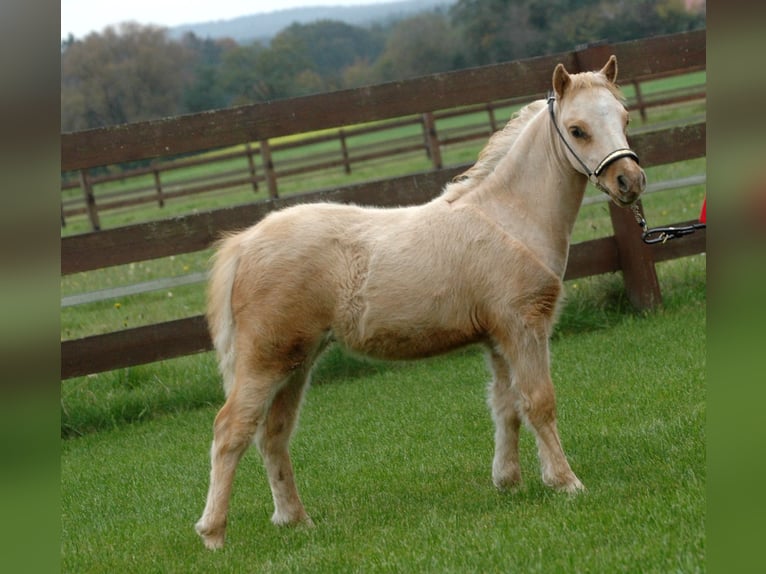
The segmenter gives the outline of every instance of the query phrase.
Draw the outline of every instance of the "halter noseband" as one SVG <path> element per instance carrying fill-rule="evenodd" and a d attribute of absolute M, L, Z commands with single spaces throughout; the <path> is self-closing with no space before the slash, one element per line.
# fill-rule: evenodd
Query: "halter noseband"
<path fill-rule="evenodd" d="M 556 120 L 554 110 L 555 95 L 553 91 L 549 91 L 547 101 L 550 116 L 553 124 L 560 138 L 570 152 L 583 168 L 589 180 L 597 187 L 603 191 L 607 191 L 601 185 L 598 179 L 599 175 L 610 165 L 619 159 L 629 157 L 639 164 L 639 159 L 636 153 L 628 148 L 621 148 L 611 152 L 600 162 L 594 170 L 590 170 L 585 163 L 573 149 L 561 131 Z"/>

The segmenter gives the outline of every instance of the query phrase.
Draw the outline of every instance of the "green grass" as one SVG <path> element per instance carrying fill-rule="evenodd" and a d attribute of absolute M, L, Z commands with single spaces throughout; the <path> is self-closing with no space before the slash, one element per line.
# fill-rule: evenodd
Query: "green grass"
<path fill-rule="evenodd" d="M 588 491 L 577 498 L 550 492 L 541 484 L 532 434 L 524 432 L 521 445 L 525 487 L 515 494 L 498 493 L 491 484 L 492 428 L 485 401 L 486 369 L 480 352 L 475 348 L 415 363 L 365 363 L 332 351 L 318 367 L 292 448 L 300 490 L 316 528 L 280 529 L 269 524 L 272 505 L 262 466 L 253 448 L 245 457 L 236 476 L 226 549 L 216 553 L 205 551 L 192 528 L 204 505 L 212 422 L 223 396 L 210 354 L 125 370 L 114 379 L 95 377 L 90 384 L 63 382 L 69 425 L 82 427 L 62 443 L 62 572 L 138 571 L 143 572 L 259 571 L 272 572 L 616 572 L 696 572 L 705 570 L 705 256 L 696 256 L 658 266 L 666 306 L 655 313 L 637 314 L 628 309 L 617 274 L 568 283 L 569 298 L 552 344 L 552 368 L 558 396 L 560 429 L 566 452 Z M 89 421 L 73 422 L 72 413 L 92 410 Z"/>

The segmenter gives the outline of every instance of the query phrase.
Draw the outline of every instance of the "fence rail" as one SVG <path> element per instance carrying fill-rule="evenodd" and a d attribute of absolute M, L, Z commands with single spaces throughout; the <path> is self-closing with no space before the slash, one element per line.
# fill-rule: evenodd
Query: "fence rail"
<path fill-rule="evenodd" d="M 599 68 L 610 53 L 616 53 L 622 70 L 635 77 L 705 68 L 705 30 L 693 32 L 611 45 L 601 45 L 567 53 L 333 93 L 70 134 L 62 134 L 62 171 L 80 171 L 93 167 L 259 141 L 307 131 L 314 131 L 469 105 L 481 105 L 501 98 L 538 96 L 547 90 L 554 65 L 562 61 L 571 72 Z M 271 211 L 299 202 L 332 201 L 385 206 L 421 203 L 435 197 L 452 177 L 464 169 L 464 165 L 288 197 L 275 197 L 253 204 L 62 238 L 62 275 L 131 262 L 207 249 L 222 231 L 250 226 Z M 639 240 L 631 213 L 609 205 L 615 235 L 572 245 L 565 279 L 622 270 L 629 298 L 637 307 L 654 307 L 661 299 L 653 263 L 705 251 L 705 231 L 662 245 L 646 246 Z M 203 317 L 199 316 L 61 342 L 61 379 L 180 356 L 211 349 Z M 634 135 L 630 140 L 646 167 L 705 156 L 705 122 Z"/>
<path fill-rule="evenodd" d="M 68 218 L 84 214 L 89 216 L 92 229 L 99 230 L 101 226 L 96 213 L 156 202 L 161 209 L 167 200 L 208 192 L 250 186 L 257 194 L 261 184 L 267 184 L 269 197 L 278 197 L 278 181 L 298 175 L 338 168 L 350 175 L 353 167 L 373 160 L 392 159 L 407 153 L 423 152 L 436 169 L 441 167 L 440 148 L 488 138 L 499 127 L 496 118 L 498 111 L 529 102 L 538 94 L 462 107 L 458 109 L 418 115 L 349 129 L 339 128 L 333 132 L 279 144 L 263 142 L 256 147 L 248 143 L 238 150 L 188 159 L 154 162 L 149 166 L 101 176 L 91 176 L 84 170 L 95 200 L 94 186 L 153 175 L 153 184 L 99 193 L 91 209 L 87 193 L 64 199 L 61 221 L 63 227 Z M 633 85 L 635 94 L 627 102 L 628 110 L 639 110 L 643 121 L 647 121 L 649 108 L 706 99 L 706 91 L 704 83 L 642 95 L 641 84 L 679 74 L 674 71 L 623 80 L 624 85 Z M 394 130 L 402 127 L 417 127 L 420 132 L 401 138 L 387 138 L 379 143 L 349 145 L 349 141 L 358 136 Z M 487 120 L 455 128 L 436 129 L 436 121 L 486 112 Z M 203 165 L 211 166 L 211 174 L 178 180 L 162 180 L 162 176 L 178 170 Z M 82 188 L 82 173 L 76 177 L 68 177 L 62 186 L 62 191 Z M 274 160 L 274 154 L 300 148 L 306 150 L 300 156 Z M 329 151 L 312 151 L 311 146 L 322 143 L 338 143 L 337 148 Z M 239 159 L 239 168 L 224 170 L 215 167 Z M 260 149 L 267 144 L 270 152 L 265 156 Z"/>

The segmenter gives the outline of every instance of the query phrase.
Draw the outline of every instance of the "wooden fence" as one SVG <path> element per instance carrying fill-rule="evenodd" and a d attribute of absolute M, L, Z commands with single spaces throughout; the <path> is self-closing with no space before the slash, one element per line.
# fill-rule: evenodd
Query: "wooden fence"
<path fill-rule="evenodd" d="M 99 212 L 153 203 L 162 208 L 167 200 L 250 185 L 257 194 L 262 184 L 266 185 L 269 198 L 279 197 L 278 180 L 341 167 L 349 175 L 353 167 L 367 162 L 394 158 L 403 154 L 418 152 L 424 153 L 436 170 L 442 167 L 441 148 L 469 141 L 485 140 L 500 127 L 496 118 L 498 112 L 527 103 L 533 99 L 532 94 L 444 111 L 429 112 L 365 126 L 338 129 L 331 132 L 304 138 L 294 142 L 276 143 L 264 139 L 255 146 L 248 142 L 239 149 L 222 153 L 168 161 L 154 161 L 146 167 L 126 170 L 119 168 L 116 174 L 94 175 L 83 169 L 62 184 L 62 190 L 81 189 L 82 193 L 62 200 L 61 223 L 65 227 L 67 218 L 86 214 L 93 230 L 101 229 Z M 706 99 L 705 83 L 698 83 L 645 95 L 641 86 L 655 80 L 701 70 L 704 66 L 621 79 L 621 85 L 633 85 L 634 93 L 625 106 L 630 110 L 638 110 L 643 121 L 647 121 L 649 108 Z M 414 127 L 412 135 L 366 144 L 349 145 L 349 141 L 360 136 L 393 130 L 402 127 Z M 96 200 L 95 186 L 117 181 L 135 180 L 152 175 L 153 184 L 99 193 Z M 437 121 L 471 114 L 486 113 L 486 122 L 474 123 L 457 128 L 437 129 Z M 206 176 L 171 180 L 162 177 L 175 171 L 203 165 L 211 166 L 210 173 Z M 275 161 L 275 154 L 299 148 L 305 149 L 299 156 Z M 333 150 L 318 152 L 310 148 L 321 143 L 338 143 Z M 214 167 L 233 160 L 238 163 L 238 168 L 218 169 Z"/>
<path fill-rule="evenodd" d="M 590 47 L 577 51 L 362 88 L 140 123 L 62 135 L 62 171 L 79 171 L 99 166 L 266 140 L 281 136 L 429 112 L 508 98 L 535 98 L 547 92 L 553 68 L 560 61 L 572 72 L 601 68 L 609 54 L 616 53 L 622 72 L 631 77 L 652 76 L 705 68 L 705 30 L 637 41 Z M 276 197 L 247 205 L 62 238 L 62 275 L 205 249 L 224 231 L 250 225 L 274 209 L 309 201 L 331 201 L 383 206 L 418 204 L 437 196 L 445 183 L 466 167 L 460 166 L 288 197 Z M 621 270 L 630 300 L 639 308 L 651 308 L 662 301 L 654 263 L 705 251 L 705 230 L 667 243 L 648 246 L 641 242 L 631 212 L 609 205 L 615 235 L 572 245 L 565 280 Z M 61 342 L 61 379 L 210 350 L 211 346 L 202 315 Z M 629 141 L 647 167 L 705 156 L 705 121 L 632 136 Z"/>

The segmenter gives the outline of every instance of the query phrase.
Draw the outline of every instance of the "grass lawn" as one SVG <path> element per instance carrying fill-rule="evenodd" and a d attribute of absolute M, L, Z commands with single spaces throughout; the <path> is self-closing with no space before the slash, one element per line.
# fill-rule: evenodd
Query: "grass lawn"
<path fill-rule="evenodd" d="M 317 527 L 290 529 L 271 526 L 272 501 L 256 449 L 245 455 L 235 481 L 226 549 L 213 553 L 205 550 L 192 528 L 204 505 L 209 467 L 208 454 L 213 418 L 223 398 L 211 353 L 124 371 L 120 385 L 96 377 L 88 392 L 69 394 L 70 408 L 83 411 L 101 401 L 103 410 L 91 415 L 91 422 L 113 416 L 92 433 L 85 423 L 62 444 L 62 570 L 68 572 L 243 572 L 529 572 L 704 571 L 705 565 L 705 256 L 697 256 L 658 265 L 666 306 L 650 314 L 630 313 L 618 274 L 567 283 L 570 296 L 552 343 L 553 375 L 558 395 L 561 436 L 572 465 L 588 490 L 577 498 L 551 492 L 541 484 L 532 434 L 524 432 L 521 446 L 525 486 L 517 493 L 498 493 L 491 483 L 492 427 L 484 397 L 488 376 L 480 350 L 474 348 L 425 361 L 410 363 L 365 363 L 331 351 L 317 369 L 292 448 L 299 488 Z M 146 412 L 126 421 L 119 418 L 120 401 L 111 394 L 119 387 L 124 394 L 136 393 Z"/>

